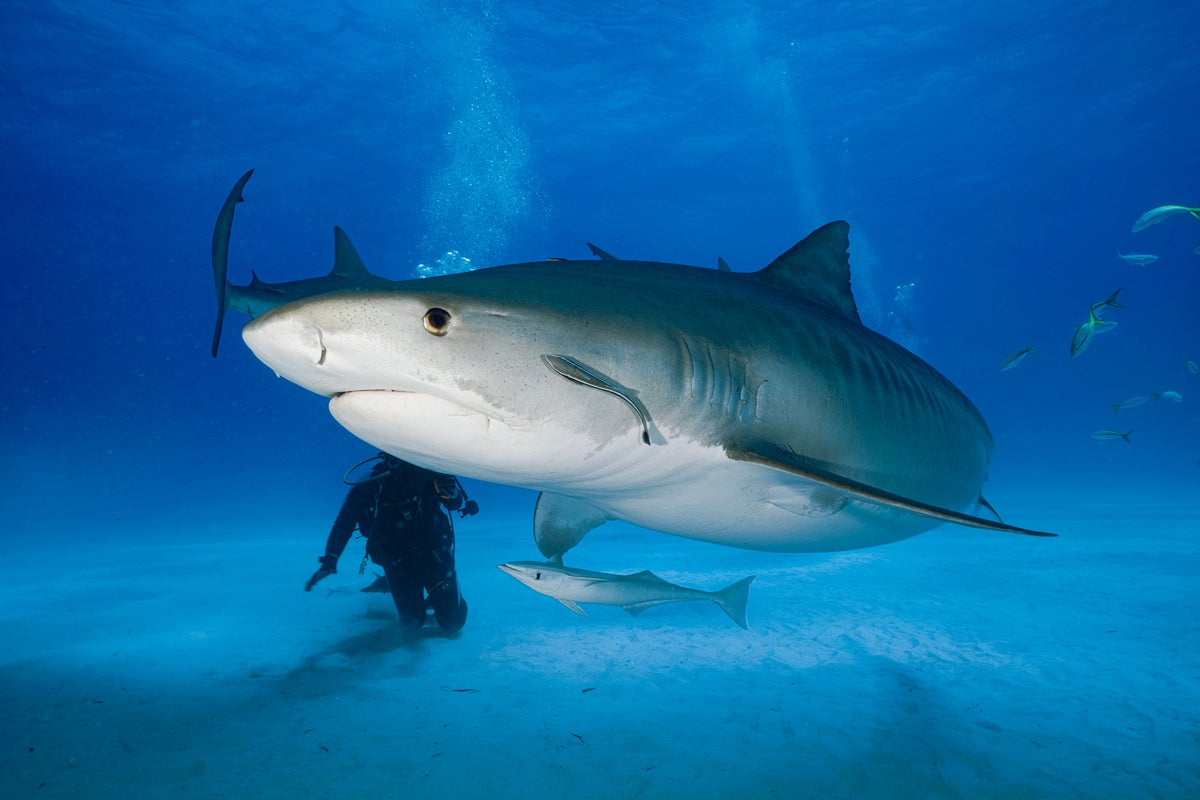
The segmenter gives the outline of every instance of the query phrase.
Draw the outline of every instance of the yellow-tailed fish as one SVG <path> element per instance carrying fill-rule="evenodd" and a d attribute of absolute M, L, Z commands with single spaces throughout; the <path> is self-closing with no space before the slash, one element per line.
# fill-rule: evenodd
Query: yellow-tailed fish
<path fill-rule="evenodd" d="M 1135 266 L 1144 266 L 1158 260 L 1158 256 L 1149 254 L 1140 254 L 1136 253 L 1124 254 L 1118 252 L 1118 256 L 1129 264 Z"/>
<path fill-rule="evenodd" d="M 1128 399 L 1117 404 L 1109 404 L 1113 409 L 1113 413 L 1115 414 L 1122 410 L 1143 405 L 1151 399 L 1147 396 L 1136 396 Z"/>
<path fill-rule="evenodd" d="M 1000 367 L 1000 371 L 1007 371 L 1017 366 L 1030 354 L 1036 352 L 1030 343 L 1026 348 L 1011 354 L 1004 359 Z"/>
<path fill-rule="evenodd" d="M 1123 289 L 1122 287 L 1115 291 L 1105 300 L 1094 303 L 1090 306 L 1091 311 L 1097 318 L 1101 317 L 1108 308 L 1127 308 L 1117 301 L 1117 297 Z"/>
<path fill-rule="evenodd" d="M 1200 207 L 1187 207 L 1175 205 L 1163 205 L 1152 209 L 1141 215 L 1134 224 L 1132 228 L 1132 232 L 1138 232 L 1169 217 L 1187 213 L 1200 220 Z"/>
<path fill-rule="evenodd" d="M 1089 311 L 1089 320 L 1078 327 L 1073 336 L 1070 353 L 1073 358 L 1086 350 L 1095 334 L 1109 331 L 1117 326 L 1117 322 L 1101 321 L 1097 314 L 1098 308 L 1104 306 L 1106 303 L 1097 303 Z"/>

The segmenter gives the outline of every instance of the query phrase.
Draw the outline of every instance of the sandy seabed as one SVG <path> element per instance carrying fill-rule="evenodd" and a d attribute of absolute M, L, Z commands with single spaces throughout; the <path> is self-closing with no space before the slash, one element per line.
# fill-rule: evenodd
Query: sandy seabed
<path fill-rule="evenodd" d="M 1079 496 L 1007 498 L 1006 518 L 1063 534 L 1051 541 L 944 527 L 908 541 L 866 551 L 813 555 L 769 554 L 726 549 L 618 525 L 594 532 L 567 560 L 576 566 L 624 573 L 647 568 L 674 582 L 713 590 L 751 573 L 750 631 L 740 630 L 713 603 L 673 603 L 632 618 L 618 608 L 589 606 L 585 618 L 522 586 L 494 568 L 501 561 L 533 558 L 527 520 L 475 518 L 459 524 L 459 569 L 471 616 L 460 638 L 402 637 L 388 596 L 357 593 L 372 575 L 355 575 L 362 542 L 350 544 L 340 572 L 309 594 L 300 589 L 319 555 L 328 520 L 313 521 L 310 537 L 287 531 L 227 531 L 227 542 L 203 532 L 145 530 L 137 542 L 6 553 L 0 585 L 0 795 L 16 798 L 251 798 L 552 797 L 587 798 L 1187 798 L 1200 796 L 1200 500 L 1149 496 L 1112 503 Z"/>

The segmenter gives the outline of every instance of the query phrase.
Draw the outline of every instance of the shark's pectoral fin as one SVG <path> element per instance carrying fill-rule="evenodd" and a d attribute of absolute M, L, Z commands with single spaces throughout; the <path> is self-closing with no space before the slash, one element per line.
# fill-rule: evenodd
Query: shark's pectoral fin
<path fill-rule="evenodd" d="M 567 599 L 559 598 L 555 598 L 559 602 L 579 615 L 586 616 L 586 612 L 575 602 Z"/>
<path fill-rule="evenodd" d="M 611 518 L 606 512 L 585 501 L 566 496 L 542 492 L 537 499 L 534 517 L 534 533 L 536 546 L 547 559 L 559 558 L 559 564 L 563 554 L 579 543 L 586 534 Z"/>
<path fill-rule="evenodd" d="M 1025 529 L 943 508 L 908 498 L 837 475 L 807 463 L 795 453 L 768 442 L 732 443 L 725 448 L 730 459 L 757 464 L 789 473 L 820 485 L 851 500 L 879 505 L 942 521 L 982 529 L 1036 536 L 1056 536 L 1056 534 Z"/>

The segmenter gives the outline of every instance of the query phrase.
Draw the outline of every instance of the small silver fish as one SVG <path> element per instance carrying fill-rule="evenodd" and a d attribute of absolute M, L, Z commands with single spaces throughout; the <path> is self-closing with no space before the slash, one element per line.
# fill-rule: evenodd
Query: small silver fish
<path fill-rule="evenodd" d="M 1145 266 L 1158 260 L 1157 255 L 1132 253 L 1128 254 L 1122 254 L 1118 251 L 1118 256 L 1132 266 Z"/>
<path fill-rule="evenodd" d="M 1115 414 L 1122 410 L 1139 406 L 1147 403 L 1151 398 L 1147 396 L 1136 396 L 1128 399 L 1117 404 L 1109 404 L 1113 409 L 1113 413 Z"/>
<path fill-rule="evenodd" d="M 1169 390 L 1160 393 L 1150 392 L 1151 396 L 1156 402 L 1160 399 L 1168 399 L 1180 403 L 1184 400 L 1179 392 Z"/>
<path fill-rule="evenodd" d="M 1036 352 L 1030 343 L 1026 348 L 1011 354 L 1004 359 L 1000 367 L 1000 371 L 1006 371 L 1016 367 L 1030 354 Z"/>
<path fill-rule="evenodd" d="M 1184 362 L 1187 369 L 1193 374 L 1200 374 L 1200 368 L 1195 361 L 1184 356 Z"/>
<path fill-rule="evenodd" d="M 1164 205 L 1153 208 L 1141 215 L 1133 225 L 1132 232 L 1137 232 L 1170 217 L 1182 214 L 1189 214 L 1200 220 L 1200 207 L 1196 208 L 1173 205 Z"/>
<path fill-rule="evenodd" d="M 1131 443 L 1129 436 L 1133 433 L 1133 428 L 1124 433 L 1109 429 L 1102 429 L 1092 433 L 1091 437 L 1098 440 L 1105 441 L 1119 438 L 1123 440 L 1127 443 Z"/>

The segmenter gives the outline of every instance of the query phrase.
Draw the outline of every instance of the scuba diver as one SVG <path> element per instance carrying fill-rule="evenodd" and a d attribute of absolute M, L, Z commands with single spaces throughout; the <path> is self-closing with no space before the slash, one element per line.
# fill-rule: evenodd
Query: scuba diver
<path fill-rule="evenodd" d="M 382 452 L 353 466 L 342 479 L 351 486 L 329 533 L 324 555 L 318 558 L 321 566 L 306 583 L 304 591 L 310 591 L 316 583 L 337 572 L 337 562 L 356 527 L 368 541 L 360 575 L 368 557 L 385 570 L 383 576 L 365 591 L 390 591 L 403 627 L 415 631 L 425 624 L 427 607 L 432 609 L 442 631 L 451 635 L 458 633 L 466 622 L 467 605 L 460 592 L 455 568 L 453 524 L 449 512 L 458 510 L 462 518 L 479 512 L 478 504 L 468 498 L 456 476 L 432 472 Z M 379 461 L 364 480 L 352 481 L 349 476 L 356 468 L 374 459 Z"/>

